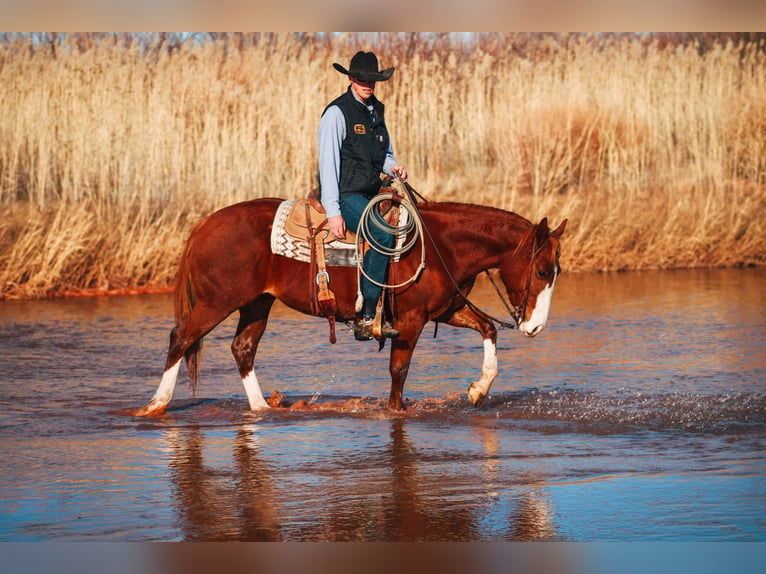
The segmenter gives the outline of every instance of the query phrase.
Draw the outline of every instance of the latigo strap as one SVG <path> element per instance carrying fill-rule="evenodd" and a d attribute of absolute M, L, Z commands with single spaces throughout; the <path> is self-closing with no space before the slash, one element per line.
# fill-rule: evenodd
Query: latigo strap
<path fill-rule="evenodd" d="M 311 207 L 307 202 L 306 207 L 306 216 L 311 246 L 311 275 L 316 278 L 311 284 L 311 299 L 313 312 L 318 315 L 327 317 L 330 329 L 329 339 L 332 344 L 336 344 L 335 321 L 335 316 L 337 312 L 337 306 L 334 294 L 329 287 L 330 280 L 326 265 L 324 240 L 322 232 L 327 223 L 326 219 L 315 229 L 312 224 L 309 211 Z"/>

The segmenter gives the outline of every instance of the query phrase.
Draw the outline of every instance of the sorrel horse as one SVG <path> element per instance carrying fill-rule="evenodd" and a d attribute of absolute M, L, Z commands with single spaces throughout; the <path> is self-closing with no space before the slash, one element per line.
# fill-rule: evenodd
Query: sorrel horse
<path fill-rule="evenodd" d="M 497 331 L 492 319 L 470 303 L 467 297 L 479 272 L 498 268 L 516 325 L 523 334 L 532 338 L 545 327 L 559 266 L 559 242 L 567 220 L 551 231 L 545 218 L 536 225 L 516 214 L 490 207 L 467 204 L 430 202 L 419 204 L 419 211 L 430 238 L 390 266 L 389 282 L 413 276 L 420 263 L 421 248 L 426 250 L 426 265 L 415 282 L 394 290 L 395 312 L 393 323 L 401 335 L 391 341 L 389 369 L 391 385 L 388 408 L 401 411 L 403 390 L 415 346 L 427 321 L 474 329 L 484 338 L 484 357 L 480 379 L 470 385 L 468 392 L 472 404 L 480 406 L 498 373 L 496 353 Z M 199 356 L 203 337 L 235 311 L 239 310 L 239 322 L 231 348 L 252 410 L 267 408 L 254 368 L 255 353 L 267 325 L 270 308 L 276 299 L 301 313 L 312 314 L 310 264 L 271 253 L 270 242 L 272 224 L 281 198 L 255 199 L 228 206 L 208 216 L 191 233 L 179 264 L 174 294 L 175 326 L 172 330 L 164 373 L 155 395 L 147 405 L 135 412 L 135 416 L 162 415 L 171 400 L 182 360 L 185 356 L 193 389 L 199 381 Z M 338 308 L 335 320 L 346 323 L 354 319 L 358 279 L 355 267 L 328 267 Z"/>

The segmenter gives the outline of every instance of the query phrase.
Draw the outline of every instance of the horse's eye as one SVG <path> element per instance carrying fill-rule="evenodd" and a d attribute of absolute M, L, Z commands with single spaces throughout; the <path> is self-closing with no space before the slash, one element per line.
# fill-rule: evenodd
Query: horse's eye
<path fill-rule="evenodd" d="M 547 271 L 543 270 L 539 270 L 537 273 L 538 277 L 541 279 L 545 279 L 547 278 L 549 274 Z"/>

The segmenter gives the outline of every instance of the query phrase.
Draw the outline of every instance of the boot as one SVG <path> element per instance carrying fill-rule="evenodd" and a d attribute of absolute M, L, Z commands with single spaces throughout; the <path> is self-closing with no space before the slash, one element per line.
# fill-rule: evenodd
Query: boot
<path fill-rule="evenodd" d="M 365 341 L 373 339 L 373 318 L 370 317 L 366 318 L 357 318 L 353 326 L 354 335 L 356 340 Z M 399 336 L 399 331 L 391 326 L 387 325 L 384 321 L 381 328 L 381 335 L 385 338 L 395 338 Z"/>

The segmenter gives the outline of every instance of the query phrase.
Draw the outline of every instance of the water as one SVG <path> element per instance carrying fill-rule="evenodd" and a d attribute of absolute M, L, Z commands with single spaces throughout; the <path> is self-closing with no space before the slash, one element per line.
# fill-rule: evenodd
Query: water
<path fill-rule="evenodd" d="M 232 317 L 204 340 L 201 383 L 195 397 L 181 380 L 166 417 L 142 420 L 125 414 L 149 401 L 159 381 L 172 317 L 172 300 L 166 295 L 0 303 L 0 541 L 371 541 L 766 541 L 766 317 L 763 292 L 764 268 L 610 274 L 564 274 L 559 281 L 547 330 L 531 341 L 507 329 L 499 333 L 499 374 L 486 405 L 473 409 L 464 392 L 479 374 L 482 358 L 481 340 L 475 332 L 440 326 L 437 339 L 428 325 L 418 346 L 405 390 L 407 411 L 391 414 L 384 407 L 388 395 L 387 350 L 379 354 L 375 343 L 358 343 L 342 328 L 337 346 L 329 344 L 327 323 L 276 306 L 258 356 L 258 374 L 266 395 L 277 389 L 289 402 L 310 401 L 314 409 L 250 413 L 229 348 L 236 322 Z M 477 285 L 476 302 L 494 314 L 503 311 L 493 292 L 483 282 Z"/>

